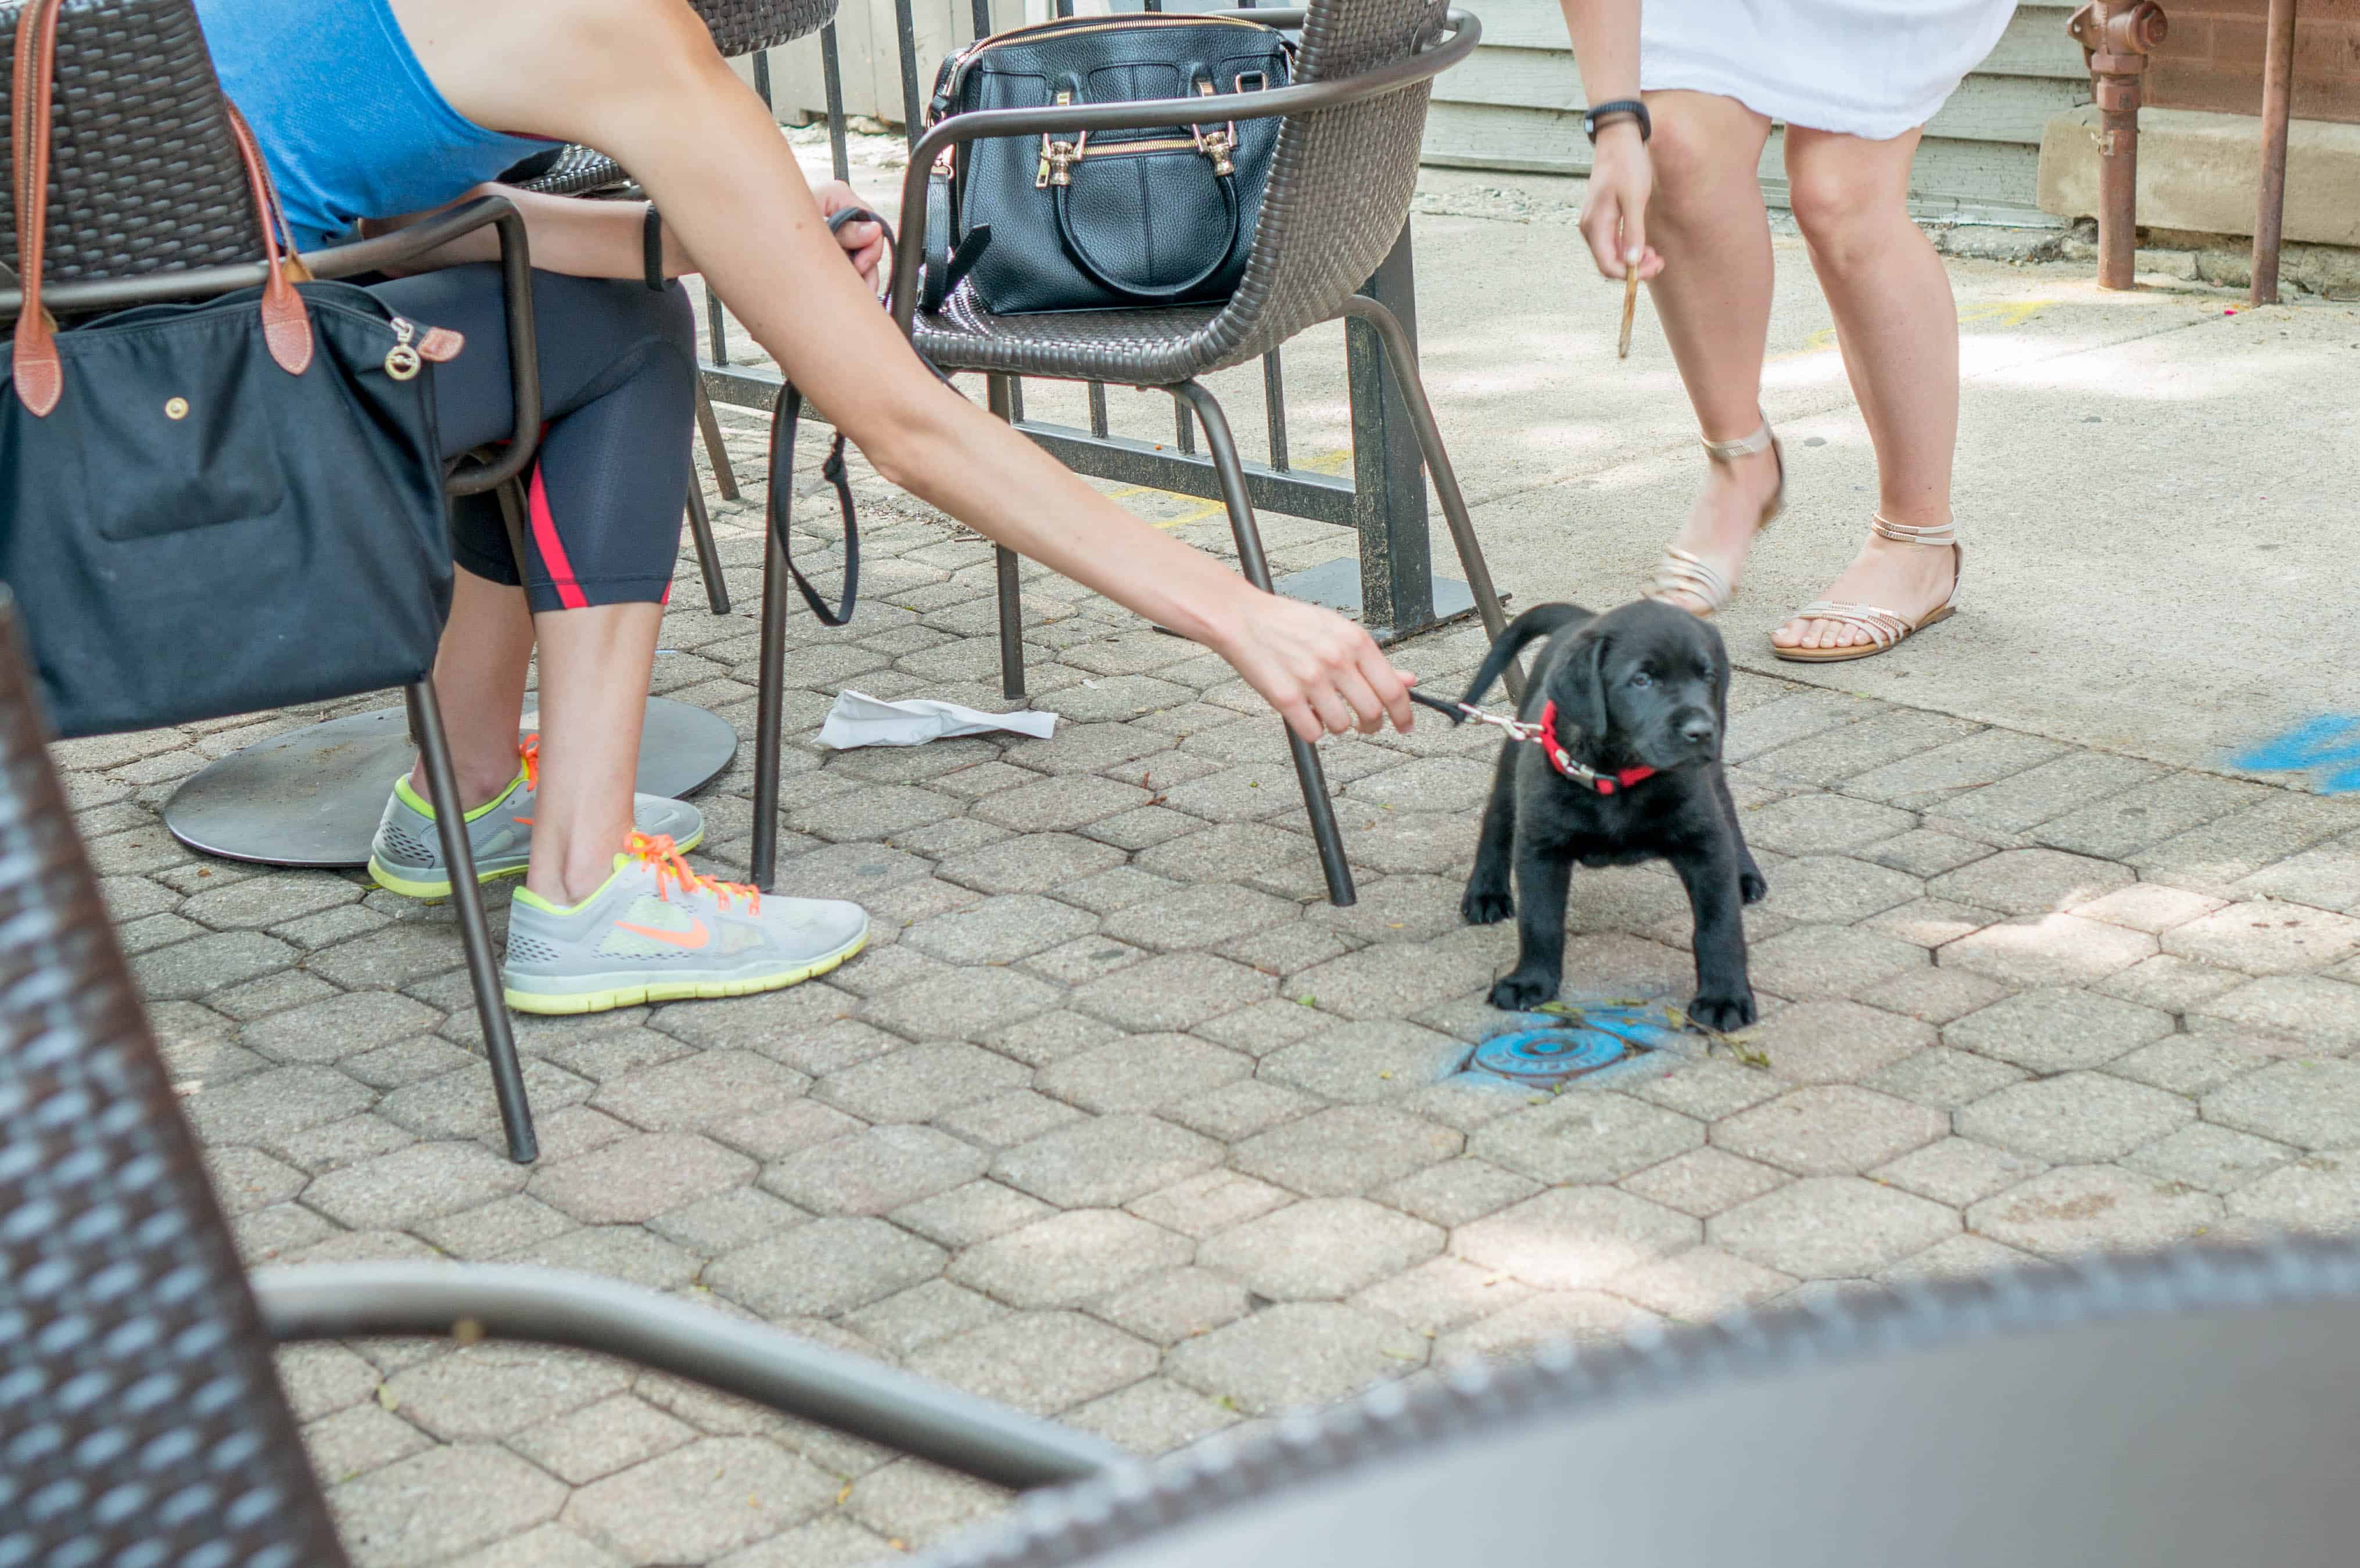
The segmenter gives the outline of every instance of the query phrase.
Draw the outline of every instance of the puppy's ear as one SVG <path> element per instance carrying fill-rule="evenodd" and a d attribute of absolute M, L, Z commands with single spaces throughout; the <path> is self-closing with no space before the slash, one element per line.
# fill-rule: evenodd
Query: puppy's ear
<path fill-rule="evenodd" d="M 1571 650 L 1566 664 L 1568 707 L 1567 716 L 1593 742 L 1605 737 L 1610 724 L 1604 668 L 1609 638 L 1594 633 Z"/>

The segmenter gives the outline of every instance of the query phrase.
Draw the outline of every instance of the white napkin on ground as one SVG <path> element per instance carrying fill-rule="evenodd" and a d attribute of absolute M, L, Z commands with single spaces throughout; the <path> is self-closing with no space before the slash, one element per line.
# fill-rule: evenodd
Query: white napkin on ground
<path fill-rule="evenodd" d="M 819 743 L 836 750 L 875 746 L 914 746 L 932 740 L 1005 730 L 1042 739 L 1053 737 L 1055 714 L 1033 711 L 991 713 L 944 701 L 928 699 L 881 701 L 848 689 L 839 692 L 819 732 Z"/>

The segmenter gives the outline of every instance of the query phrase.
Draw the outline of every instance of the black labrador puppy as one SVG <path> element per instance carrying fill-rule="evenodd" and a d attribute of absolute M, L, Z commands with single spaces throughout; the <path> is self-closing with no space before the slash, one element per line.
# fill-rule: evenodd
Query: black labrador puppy
<path fill-rule="evenodd" d="M 1743 1028 L 1755 1018 L 1740 907 L 1765 898 L 1768 886 L 1743 842 L 1720 759 L 1730 670 L 1721 638 L 1710 625 L 1670 605 L 1642 600 L 1601 615 L 1567 604 L 1538 604 L 1518 615 L 1491 649 L 1463 700 L 1472 706 L 1526 643 L 1546 637 L 1519 717 L 1541 726 L 1540 744 L 1504 741 L 1461 909 L 1469 923 L 1491 924 L 1520 911 L 1518 966 L 1490 993 L 1494 1007 L 1524 1011 L 1556 996 L 1561 978 L 1571 866 L 1624 866 L 1661 857 L 1669 861 L 1686 887 L 1693 915 L 1698 990 L 1687 1011 L 1695 1022 L 1721 1032 Z"/>

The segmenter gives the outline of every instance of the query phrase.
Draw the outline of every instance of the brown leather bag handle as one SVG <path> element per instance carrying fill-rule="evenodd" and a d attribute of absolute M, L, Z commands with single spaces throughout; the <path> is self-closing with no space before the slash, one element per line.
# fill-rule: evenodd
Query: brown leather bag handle
<path fill-rule="evenodd" d="M 57 15 L 62 0 L 36 0 L 20 11 L 14 60 L 12 149 L 16 207 L 16 228 L 23 300 L 16 328 L 12 354 L 15 389 L 22 404 L 36 416 L 47 416 L 62 395 L 62 372 L 50 320 L 40 300 L 46 227 L 49 145 L 49 129 Z"/>
<path fill-rule="evenodd" d="M 290 374 L 300 376 L 309 365 L 313 351 L 312 332 L 304 303 L 290 275 L 290 268 L 309 274 L 299 260 L 290 261 L 294 252 L 293 242 L 253 134 L 235 105 L 224 99 L 228 125 L 247 174 L 250 191 L 260 220 L 269 274 L 260 302 L 266 343 L 274 360 Z M 284 250 L 281 246 L 281 234 L 287 238 Z"/>
<path fill-rule="evenodd" d="M 23 296 L 12 352 L 14 387 L 20 402 L 38 418 L 50 413 L 62 397 L 63 379 L 54 325 L 40 299 L 46 236 L 56 34 L 61 0 L 33 0 L 19 14 L 14 60 L 12 160 L 16 199 L 16 227 Z M 231 133 L 244 164 L 260 223 L 269 275 L 260 302 L 267 346 L 276 363 L 290 374 L 301 375 L 311 362 L 314 343 L 307 311 L 289 273 L 291 241 L 282 252 L 279 230 L 285 223 L 257 144 L 240 114 L 224 100 Z"/>

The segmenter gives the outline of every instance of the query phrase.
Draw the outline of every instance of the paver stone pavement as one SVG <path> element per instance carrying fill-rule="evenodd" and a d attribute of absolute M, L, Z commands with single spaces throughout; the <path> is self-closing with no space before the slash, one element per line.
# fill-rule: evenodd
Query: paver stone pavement
<path fill-rule="evenodd" d="M 1736 1051 L 1688 1036 L 1604 1081 L 1552 1092 L 1469 1084 L 1460 1061 L 1500 1019 L 1481 1001 L 1513 934 L 1460 928 L 1454 909 L 1493 743 L 1437 724 L 1323 747 L 1361 903 L 1329 910 L 1276 722 L 1218 660 L 1028 566 L 1024 637 L 1034 705 L 1065 716 L 1053 741 L 992 735 L 905 750 L 821 751 L 814 722 L 839 686 L 999 707 L 989 548 L 858 467 L 869 595 L 849 628 L 791 621 L 782 886 L 865 902 L 873 945 L 839 973 L 778 996 L 519 1023 L 545 1152 L 531 1171 L 504 1162 L 452 922 L 340 874 L 275 872 L 201 858 L 161 833 L 155 808 L 236 726 L 224 723 L 56 747 L 191 1117 L 249 1260 L 410 1257 L 548 1262 L 619 1276 L 945 1379 L 1150 1452 L 1449 1362 L 1896 1279 L 2202 1236 L 2360 1227 L 2360 895 L 2348 881 L 2360 800 L 2222 773 L 2217 754 L 2138 717 L 2145 673 L 2077 698 L 2061 674 L 2114 670 L 2078 613 L 2016 626 L 2015 593 L 1969 587 L 1960 617 L 1890 657 L 1833 673 L 1771 665 L 1751 618 L 1734 624 L 1730 780 L 1773 891 L 1754 918 L 1761 1024 Z M 857 1563 L 919 1547 L 1006 1498 L 859 1443 L 585 1357 L 372 1342 L 290 1350 L 285 1377 L 359 1561 L 375 1565 Z M 1648 391 L 1603 408 L 1561 378 L 1611 371 L 1606 308 L 1525 341 L 1499 255 L 1570 266 L 1571 227 L 1437 176 L 1418 223 L 1426 365 L 1500 582 L 1520 598 L 1620 599 L 1695 483 L 1694 438 L 1657 339 L 1621 374 Z M 1971 321 L 1961 517 L 2054 541 L 2060 496 L 1993 461 L 2055 440 L 2003 435 L 2006 403 L 2066 365 L 2076 412 L 2168 420 L 2229 333 L 2311 363 L 2330 306 L 2262 313 L 2233 329 L 2167 294 L 2098 299 L 2076 268 L 1953 265 L 1971 308 L 2032 291 L 2052 315 L 2017 330 Z M 738 723 L 748 747 L 708 794 L 704 866 L 741 875 L 748 850 L 764 426 L 724 409 L 742 498 L 708 496 L 737 611 L 711 616 L 688 559 L 665 620 L 657 686 Z M 1871 469 L 1805 267 L 1785 267 L 1769 403 L 1817 502 L 1757 551 L 1745 618 L 1807 598 L 1866 517 Z M 1568 988 L 1679 1003 L 1692 982 L 1684 898 L 1661 866 L 1576 876 Z M 1291 353 L 1297 462 L 1343 462 L 1340 357 L 1329 329 Z M 1464 626 L 1397 650 L 1433 689 L 1453 690 L 1485 650 Z M 1264 518 L 1274 572 L 1349 557 L 1352 542 L 1322 524 Z M 1207 549 L 1228 549 L 1218 507 L 1127 492 L 1120 503 Z M 2283 594 L 2259 618 L 2207 620 L 2227 648 L 2285 630 Z M 2162 681 L 2245 687 L 2202 647 Z M 2207 462 L 2270 465 L 2284 448 L 2207 440 Z M 1084 423 L 1078 390 L 1040 387 L 1037 417 Z M 240 736 L 312 723 L 310 709 L 257 719 Z M 2016 563 L 1977 566 L 2041 600 Z"/>

